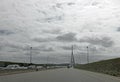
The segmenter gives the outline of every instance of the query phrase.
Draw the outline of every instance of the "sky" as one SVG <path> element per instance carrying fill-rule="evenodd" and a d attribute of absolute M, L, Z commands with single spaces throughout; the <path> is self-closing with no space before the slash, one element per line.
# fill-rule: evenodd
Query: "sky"
<path fill-rule="evenodd" d="M 86 63 L 86 46 L 90 47 L 89 48 L 90 61 L 92 62 L 101 60 L 106 59 L 120 57 L 120 0 L 1 0 L 0 5 L 0 60 L 3 61 L 27 62 L 29 62 L 30 48 L 31 47 L 33 47 L 32 51 L 33 63 L 61 63 L 70 62 L 71 50 L 71 46 L 74 45 L 74 53 L 75 59 L 77 63 Z"/>

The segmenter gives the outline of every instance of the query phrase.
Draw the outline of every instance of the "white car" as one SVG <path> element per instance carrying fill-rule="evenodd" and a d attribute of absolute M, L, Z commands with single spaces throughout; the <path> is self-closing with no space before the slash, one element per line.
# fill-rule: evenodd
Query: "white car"
<path fill-rule="evenodd" d="M 0 69 L 3 69 L 3 67 L 0 67 Z"/>
<path fill-rule="evenodd" d="M 3 69 L 20 69 L 20 66 L 16 64 L 12 65 L 9 65 Z"/>
<path fill-rule="evenodd" d="M 28 69 L 35 69 L 37 67 L 35 65 L 32 65 L 28 66 Z"/>
<path fill-rule="evenodd" d="M 19 69 L 28 69 L 28 67 L 19 67 Z"/>

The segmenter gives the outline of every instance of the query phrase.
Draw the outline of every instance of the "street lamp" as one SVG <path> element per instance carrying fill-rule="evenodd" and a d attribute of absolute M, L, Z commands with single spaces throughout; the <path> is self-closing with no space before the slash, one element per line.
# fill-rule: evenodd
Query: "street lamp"
<path fill-rule="evenodd" d="M 87 62 L 89 65 L 89 47 L 87 45 L 86 49 L 87 47 Z"/>
<path fill-rule="evenodd" d="M 32 47 L 30 47 L 30 64 L 32 64 Z"/>

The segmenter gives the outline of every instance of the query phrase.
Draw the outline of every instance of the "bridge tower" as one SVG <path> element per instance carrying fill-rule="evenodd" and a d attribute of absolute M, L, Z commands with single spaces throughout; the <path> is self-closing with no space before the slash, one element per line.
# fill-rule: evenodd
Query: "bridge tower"
<path fill-rule="evenodd" d="M 71 56 L 71 67 L 74 67 L 75 65 L 74 53 L 74 46 L 72 45 L 71 51 L 72 49 Z"/>

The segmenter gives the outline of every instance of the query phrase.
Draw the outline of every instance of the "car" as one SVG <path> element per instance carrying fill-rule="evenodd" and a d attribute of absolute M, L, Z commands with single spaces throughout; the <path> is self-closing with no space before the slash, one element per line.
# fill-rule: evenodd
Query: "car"
<path fill-rule="evenodd" d="M 5 67 L 0 67 L 0 69 L 3 69 Z"/>
<path fill-rule="evenodd" d="M 12 65 L 9 65 L 3 69 L 20 69 L 20 66 L 16 64 Z"/>
<path fill-rule="evenodd" d="M 22 66 L 24 67 L 19 67 L 19 69 L 28 69 L 28 67 L 26 67 Z"/>
<path fill-rule="evenodd" d="M 43 69 L 43 66 L 37 66 L 37 69 Z"/>
<path fill-rule="evenodd" d="M 28 69 L 35 69 L 37 67 L 35 65 L 32 65 L 28 66 Z"/>

